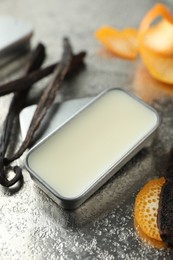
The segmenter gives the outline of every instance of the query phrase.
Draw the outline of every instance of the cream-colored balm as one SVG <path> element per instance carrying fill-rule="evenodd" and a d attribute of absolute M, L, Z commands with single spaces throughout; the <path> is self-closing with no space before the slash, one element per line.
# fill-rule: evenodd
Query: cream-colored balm
<path fill-rule="evenodd" d="M 102 94 L 76 115 L 42 142 L 31 150 L 28 155 L 26 166 L 33 176 L 47 189 L 53 192 L 56 197 L 60 198 L 62 206 L 64 201 L 78 201 L 78 205 L 91 195 L 95 191 L 95 187 L 99 187 L 105 181 L 110 177 L 129 159 L 138 151 L 142 147 L 141 143 L 151 135 L 157 127 L 159 123 L 158 115 L 154 110 L 130 94 L 120 89 L 112 89 Z"/>

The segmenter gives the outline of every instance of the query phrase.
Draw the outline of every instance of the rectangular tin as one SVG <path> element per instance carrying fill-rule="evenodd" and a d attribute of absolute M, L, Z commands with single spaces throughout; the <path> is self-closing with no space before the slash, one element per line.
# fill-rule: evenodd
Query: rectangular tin
<path fill-rule="evenodd" d="M 121 89 L 115 88 L 117 89 L 112 89 L 105 91 L 92 100 L 92 101 L 74 115 L 66 122 L 59 127 L 49 135 L 32 148 L 28 153 L 26 157 L 25 164 L 26 168 L 30 174 L 32 179 L 36 182 L 41 189 L 59 205 L 64 208 L 71 209 L 77 208 L 79 206 L 86 200 L 98 189 L 109 179 L 123 166 L 139 151 L 151 141 L 154 134 L 160 123 L 159 117 L 156 111 L 151 107 L 146 104 L 141 100 L 137 97 L 128 92 Z M 103 173 L 101 177 L 97 180 L 80 195 L 74 198 L 67 198 L 61 195 L 48 184 L 44 179 L 39 176 L 39 173 L 35 172 L 29 164 L 29 158 L 35 151 L 41 147 L 44 142 L 48 142 L 50 137 L 55 134 L 67 124 L 76 117 L 80 116 L 80 114 L 94 103 L 98 101 L 101 97 L 111 91 L 121 91 L 125 93 L 154 113 L 157 119 L 155 125 L 149 130 L 147 134 L 140 139 L 139 142 L 133 145 L 124 156 Z"/>

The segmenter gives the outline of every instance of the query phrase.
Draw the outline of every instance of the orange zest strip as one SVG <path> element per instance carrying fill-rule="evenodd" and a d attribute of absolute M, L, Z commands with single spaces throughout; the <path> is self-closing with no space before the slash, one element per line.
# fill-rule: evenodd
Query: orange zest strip
<path fill-rule="evenodd" d="M 150 9 L 144 17 L 141 23 L 138 31 L 132 28 L 128 28 L 121 31 L 111 27 L 103 27 L 96 31 L 96 38 L 109 50 L 116 55 L 122 58 L 132 60 L 136 58 L 139 51 L 146 67 L 152 76 L 162 82 L 169 84 L 173 84 L 173 15 L 167 7 L 163 4 L 158 3 L 151 9 Z M 161 21 L 159 21 L 155 26 L 153 23 L 157 17 L 162 17 Z"/>
<path fill-rule="evenodd" d="M 124 30 L 120 31 L 114 28 L 107 26 L 106 26 L 97 30 L 95 35 L 98 40 L 110 51 L 114 54 L 122 58 L 129 59 L 134 59 L 137 57 L 138 51 L 138 45 L 137 32 L 138 31 L 133 28 L 128 28 Z"/>
<path fill-rule="evenodd" d="M 153 77 L 161 81 L 169 84 L 173 84 L 173 58 L 169 56 L 166 56 L 162 55 L 158 52 L 157 51 L 154 46 L 152 47 L 156 50 L 155 51 L 151 50 L 146 44 L 145 46 L 145 38 L 147 31 L 150 32 L 148 31 L 154 28 L 149 29 L 152 23 L 157 17 L 161 16 L 165 18 L 168 22 L 173 24 L 173 16 L 169 10 L 162 4 L 158 4 L 147 13 L 142 21 L 140 26 L 138 38 L 139 38 L 139 45 L 140 53 L 144 62 L 150 73 Z M 166 50 L 167 54 L 168 54 L 172 47 L 169 46 L 168 50 Z M 162 37 L 161 31 L 160 33 L 160 37 Z"/>
<path fill-rule="evenodd" d="M 139 28 L 139 35 L 143 35 L 149 28 L 152 23 L 157 17 L 162 16 L 171 23 L 173 23 L 173 17 L 170 11 L 165 5 L 161 4 L 156 4 L 153 8 L 149 10 L 149 11 L 145 16 L 142 21 Z"/>

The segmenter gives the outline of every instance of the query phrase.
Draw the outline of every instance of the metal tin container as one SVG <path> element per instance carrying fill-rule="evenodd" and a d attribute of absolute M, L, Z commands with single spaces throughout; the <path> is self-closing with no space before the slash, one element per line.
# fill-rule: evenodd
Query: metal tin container
<path fill-rule="evenodd" d="M 87 199 L 125 164 L 144 146 L 150 141 L 160 122 L 157 112 L 138 98 L 119 88 L 106 91 L 99 95 L 62 125 L 32 148 L 27 155 L 25 165 L 32 178 L 41 188 L 46 193 L 58 204 L 64 208 L 73 209 L 81 205 Z"/>

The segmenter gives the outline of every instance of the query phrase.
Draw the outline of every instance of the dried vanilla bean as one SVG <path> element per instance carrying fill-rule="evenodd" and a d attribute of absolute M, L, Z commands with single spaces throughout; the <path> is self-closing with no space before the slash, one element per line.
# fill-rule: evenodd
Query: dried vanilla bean
<path fill-rule="evenodd" d="M 27 71 L 27 75 L 21 79 L 6 84 L 8 94 L 11 91 L 15 92 L 15 94 L 10 107 L 14 108 L 14 115 L 9 114 L 9 121 L 12 125 L 10 118 L 19 113 L 24 103 L 23 101 L 19 106 L 20 107 L 13 105 L 17 102 L 14 101 L 21 99 L 24 95 L 24 101 L 28 91 L 29 87 L 35 82 L 45 76 L 49 74 L 53 71 L 52 79 L 50 83 L 44 90 L 38 102 L 36 110 L 33 117 L 25 139 L 22 144 L 18 151 L 13 155 L 8 158 L 4 158 L 6 154 L 6 150 L 8 142 L 8 135 L 2 135 L 2 147 L 0 151 L 0 171 L 1 169 L 0 178 L 0 183 L 5 186 L 9 187 L 15 183 L 20 179 L 22 175 L 20 167 L 16 166 L 12 168 L 15 174 L 14 178 L 12 180 L 8 180 L 6 176 L 7 172 L 7 169 L 11 168 L 10 163 L 20 157 L 27 148 L 28 148 L 32 141 L 34 135 L 46 113 L 49 108 L 52 104 L 55 98 L 56 94 L 58 90 L 61 86 L 65 77 L 76 72 L 77 70 L 81 68 L 83 64 L 83 60 L 86 54 L 85 52 L 81 52 L 75 55 L 73 55 L 71 46 L 69 41 L 66 37 L 64 40 L 64 49 L 62 57 L 60 62 L 49 66 L 44 69 L 39 69 L 33 72 L 32 73 L 32 69 L 36 69 L 35 65 L 28 66 Z M 3 86 L 5 90 L 5 85 L 0 85 L 0 95 Z M 6 124 L 7 130 L 9 129 L 7 122 Z M 17 84 L 19 83 L 20 87 L 19 88 Z M 8 131 L 5 132 L 8 133 Z"/>
<path fill-rule="evenodd" d="M 54 63 L 46 67 L 32 72 L 20 78 L 1 85 L 0 86 L 0 96 L 2 96 L 8 94 L 12 92 L 16 92 L 24 89 L 40 80 L 45 77 L 51 74 L 54 70 L 58 63 Z M 73 56 L 73 58 L 68 75 L 74 72 L 80 68 L 83 64 L 83 60 L 86 54 L 86 52 L 82 51 L 77 54 Z"/>
<path fill-rule="evenodd" d="M 47 111 L 52 104 L 55 98 L 57 91 L 61 86 L 65 77 L 66 77 L 70 70 L 72 64 L 73 64 L 75 57 L 72 52 L 72 49 L 69 41 L 66 37 L 64 40 L 64 49 L 62 57 L 60 62 L 59 63 L 56 67 L 54 71 L 52 79 L 50 83 L 45 89 L 42 94 L 38 102 L 36 110 L 34 114 L 25 139 L 22 144 L 18 151 L 15 154 L 15 155 L 10 158 L 6 158 L 6 163 L 9 163 L 15 160 L 21 156 L 26 149 L 27 149 L 31 142 L 35 133 L 39 126 Z"/>
<path fill-rule="evenodd" d="M 9 180 L 7 178 L 7 174 L 8 170 L 4 165 L 4 158 L 7 151 L 7 149 L 9 145 L 9 141 L 14 120 L 19 114 L 19 113 L 23 107 L 28 92 L 31 86 L 32 85 L 28 85 L 26 89 L 15 93 L 10 104 L 10 105 L 6 118 L 4 122 L 1 136 L 0 141 L 0 183 L 4 186 L 8 187 L 14 184 L 21 178 L 22 174 L 20 167 L 16 166 L 13 168 L 15 175 L 13 179 Z M 27 75 L 31 72 L 40 68 L 45 58 L 45 48 L 43 44 L 38 44 L 38 45 L 35 50 L 34 50 L 25 70 L 25 74 Z"/>

